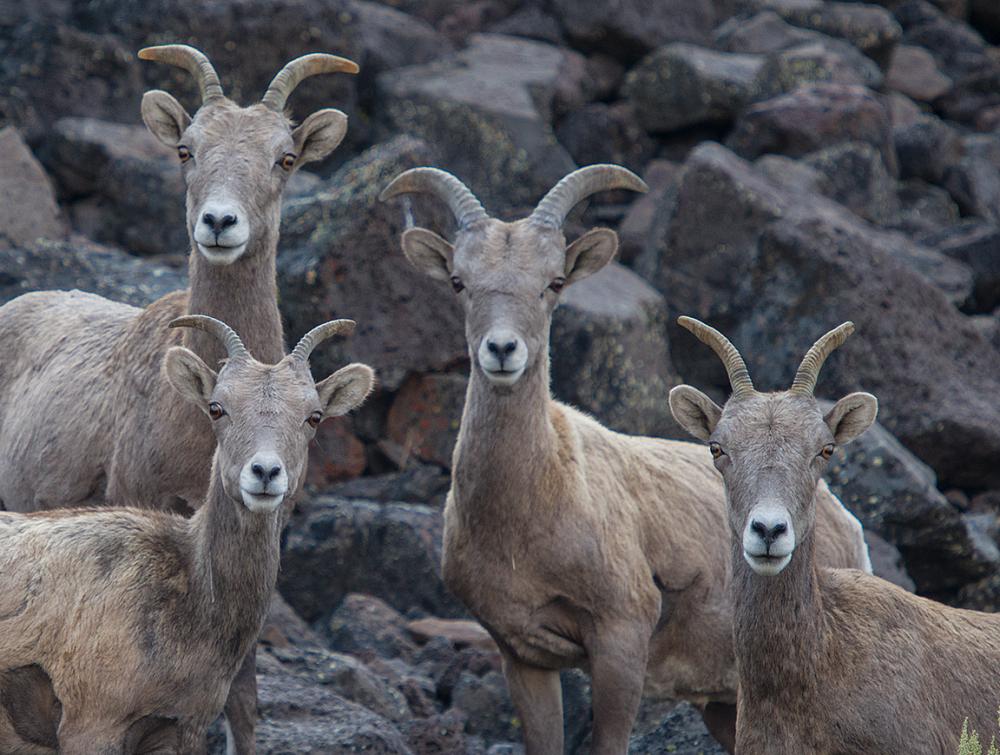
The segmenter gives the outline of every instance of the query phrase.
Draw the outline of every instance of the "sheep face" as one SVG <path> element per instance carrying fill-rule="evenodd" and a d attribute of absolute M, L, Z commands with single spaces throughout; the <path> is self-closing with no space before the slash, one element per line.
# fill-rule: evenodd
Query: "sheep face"
<path fill-rule="evenodd" d="M 465 312 L 467 342 L 473 366 L 494 385 L 503 388 L 515 385 L 523 375 L 537 369 L 540 362 L 546 359 L 552 313 L 565 286 L 582 279 L 606 265 L 617 249 L 617 236 L 607 229 L 594 229 L 567 247 L 561 230 L 529 218 L 511 223 L 487 218 L 458 233 L 455 246 L 426 229 L 411 229 L 403 235 L 403 251 L 413 265 L 432 277 L 449 281 Z"/>
<path fill-rule="evenodd" d="M 229 359 L 217 375 L 194 353 L 182 347 L 173 347 L 167 354 L 165 368 L 170 383 L 188 400 L 199 406 L 210 419 L 218 442 L 215 464 L 227 496 L 253 512 L 272 512 L 299 489 L 307 461 L 308 446 L 323 418 L 343 414 L 359 405 L 371 390 L 374 374 L 367 366 L 356 364 L 346 366 L 319 383 L 314 383 L 306 362 L 290 356 L 275 365 L 265 365 L 246 355 Z"/>

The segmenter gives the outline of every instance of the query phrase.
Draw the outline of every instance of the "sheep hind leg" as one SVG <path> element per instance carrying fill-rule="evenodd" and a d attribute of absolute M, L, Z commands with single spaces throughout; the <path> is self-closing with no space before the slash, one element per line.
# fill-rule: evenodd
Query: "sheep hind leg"
<path fill-rule="evenodd" d="M 254 755 L 256 748 L 255 732 L 257 712 L 256 655 L 256 644 L 247 655 L 230 688 L 224 710 L 226 721 L 227 755 Z"/>
<path fill-rule="evenodd" d="M 735 704 L 710 702 L 700 711 L 707 729 L 713 738 L 724 747 L 728 753 L 735 753 L 736 729 L 736 713 L 737 709 Z"/>
<path fill-rule="evenodd" d="M 522 723 L 526 755 L 563 755 L 563 720 L 562 693 L 558 671 L 540 668 L 522 663 L 503 652 L 503 669 L 512 701 Z"/>

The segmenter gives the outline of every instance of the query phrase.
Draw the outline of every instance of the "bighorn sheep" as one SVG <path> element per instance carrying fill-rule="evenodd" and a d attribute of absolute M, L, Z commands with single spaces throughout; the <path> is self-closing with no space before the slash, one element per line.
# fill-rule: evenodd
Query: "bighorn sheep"
<path fill-rule="evenodd" d="M 142 49 L 140 58 L 173 64 L 189 71 L 199 83 L 202 104 L 192 119 L 175 99 L 164 91 L 147 91 L 142 100 L 142 118 L 156 138 L 178 151 L 187 188 L 187 223 L 192 243 L 189 265 L 190 290 L 171 293 L 142 310 L 81 292 L 47 291 L 26 294 L 0 307 L 0 341 L 5 356 L 0 364 L 0 510 L 29 511 L 96 503 L 188 510 L 202 500 L 208 484 L 214 437 L 194 407 L 179 401 L 159 373 L 164 353 L 173 345 L 182 342 L 212 366 L 223 354 L 217 343 L 200 332 L 169 333 L 165 323 L 185 313 L 206 314 L 226 321 L 243 334 L 252 355 L 272 363 L 284 355 L 281 320 L 276 301 L 276 257 L 282 191 L 289 177 L 300 165 L 325 157 L 342 141 L 347 125 L 346 115 L 334 109 L 318 110 L 293 129 L 283 110 L 290 94 L 304 78 L 322 73 L 358 71 L 356 64 L 334 55 L 310 54 L 291 61 L 274 77 L 261 102 L 243 109 L 224 96 L 216 71 L 203 53 L 181 44 Z M 255 711 L 255 682 L 251 655 L 227 709 L 239 752 L 252 752 Z"/>
<path fill-rule="evenodd" d="M 805 753 L 954 753 L 965 716 L 982 730 L 993 728 L 1000 691 L 1000 616 L 952 608 L 913 595 L 885 581 L 856 570 L 824 568 L 817 564 L 815 524 L 820 478 L 836 445 L 846 444 L 870 427 L 877 414 L 877 401 L 870 393 L 850 393 L 824 414 L 812 394 L 824 360 L 854 331 L 848 322 L 822 336 L 805 355 L 789 391 L 763 394 L 755 390 L 743 359 L 733 345 L 715 329 L 688 317 L 679 322 L 720 355 L 734 390 L 723 408 L 689 385 L 672 389 L 669 402 L 675 418 L 693 435 L 707 442 L 726 486 L 728 526 L 731 530 L 735 644 L 740 688 L 736 750 L 746 755 L 787 755 Z"/>
<path fill-rule="evenodd" d="M 204 745 L 205 729 L 221 712 L 232 681 L 261 629 L 278 573 L 282 501 L 295 495 L 304 477 L 310 441 L 323 418 L 343 414 L 359 405 L 372 389 L 373 371 L 364 364 L 347 365 L 317 384 L 309 373 L 308 356 L 325 338 L 353 331 L 352 320 L 331 321 L 308 332 L 291 353 L 273 365 L 255 361 L 235 331 L 216 319 L 196 315 L 175 319 L 170 326 L 195 328 L 221 341 L 228 359 L 218 375 L 192 351 L 180 346 L 168 350 L 163 368 L 168 382 L 185 400 L 211 419 L 217 446 L 207 493 L 193 517 L 149 510 L 97 508 L 31 513 L 0 513 L 0 670 L 39 669 L 48 676 L 61 709 L 61 721 L 51 721 L 50 740 L 63 755 L 122 755 L 135 752 L 196 752 Z"/>
<path fill-rule="evenodd" d="M 621 435 L 550 396 L 548 332 L 561 289 L 603 268 L 617 251 L 617 236 L 609 229 L 593 229 L 567 246 L 561 228 L 571 208 L 590 194 L 615 188 L 645 191 L 644 182 L 622 167 L 596 164 L 569 174 L 546 195 L 528 218 L 506 223 L 489 217 L 475 196 L 453 175 L 429 167 L 402 172 L 382 193 L 383 200 L 406 192 L 429 192 L 447 203 L 459 223 L 454 245 L 423 227 L 409 229 L 402 235 L 402 250 L 414 266 L 435 279 L 449 281 L 465 310 L 471 376 L 453 460 L 452 485 L 445 511 L 443 574 L 448 587 L 488 629 L 501 648 L 508 685 L 523 724 L 527 751 L 533 755 L 563 753 L 562 706 L 558 668 L 587 665 L 592 676 L 595 753 L 624 753 L 642 692 L 689 699 L 706 710 L 706 720 L 720 739 L 733 739 L 737 680 L 734 659 L 722 480 L 696 444 Z M 866 566 L 867 555 L 859 525 L 826 490 L 821 502 L 823 560 L 830 565 Z"/>

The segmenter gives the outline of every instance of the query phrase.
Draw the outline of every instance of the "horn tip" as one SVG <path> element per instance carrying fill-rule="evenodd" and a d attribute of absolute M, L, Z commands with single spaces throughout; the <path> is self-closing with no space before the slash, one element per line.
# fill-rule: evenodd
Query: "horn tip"
<path fill-rule="evenodd" d="M 701 324 L 697 319 L 684 315 L 682 315 L 677 318 L 677 323 L 682 327 L 689 331 L 693 332 L 696 327 Z"/>
<path fill-rule="evenodd" d="M 139 50 L 137 54 L 138 58 L 145 60 L 152 60 L 154 59 L 156 47 L 146 47 Z"/>

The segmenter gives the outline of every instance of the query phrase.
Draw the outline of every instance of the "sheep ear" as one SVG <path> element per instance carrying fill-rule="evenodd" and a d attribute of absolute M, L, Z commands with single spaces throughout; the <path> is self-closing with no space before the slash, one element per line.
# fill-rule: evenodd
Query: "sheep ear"
<path fill-rule="evenodd" d="M 598 271 L 608 264 L 614 256 L 618 248 L 618 238 L 616 233 L 610 229 L 599 228 L 591 230 L 573 242 L 566 250 L 565 273 L 567 285 L 583 279 Z"/>
<path fill-rule="evenodd" d="M 352 363 L 340 369 L 316 385 L 324 416 L 340 416 L 361 405 L 374 387 L 374 371 L 369 366 L 358 363 Z"/>
<path fill-rule="evenodd" d="M 708 441 L 717 424 L 722 413 L 722 409 L 710 398 L 702 392 L 688 385 L 681 385 L 673 388 L 669 394 L 669 406 L 675 420 L 693 436 L 704 441 Z"/>
<path fill-rule="evenodd" d="M 347 132 L 348 118 L 343 112 L 335 109 L 323 109 L 309 115 L 292 133 L 293 143 L 297 154 L 296 167 L 325 158 L 340 144 Z"/>
<path fill-rule="evenodd" d="M 416 269 L 433 278 L 440 280 L 450 280 L 454 248 L 449 242 L 437 234 L 429 230 L 417 227 L 409 229 L 402 234 L 401 243 L 404 254 L 408 260 Z"/>
<path fill-rule="evenodd" d="M 169 349 L 165 358 L 165 370 L 168 381 L 182 396 L 206 411 L 214 391 L 218 376 L 193 352 L 183 347 L 176 346 Z"/>
<path fill-rule="evenodd" d="M 834 436 L 835 442 L 840 445 L 850 442 L 867 430 L 874 422 L 877 416 L 878 404 L 876 397 L 871 394 L 863 392 L 855 392 L 839 400 L 825 416 L 824 420 Z"/>
<path fill-rule="evenodd" d="M 141 104 L 141 116 L 149 131 L 161 142 L 170 148 L 176 148 L 180 142 L 181 136 L 191 123 L 191 118 L 185 110 L 175 98 L 167 92 L 159 90 L 147 91 L 143 96 Z"/>

